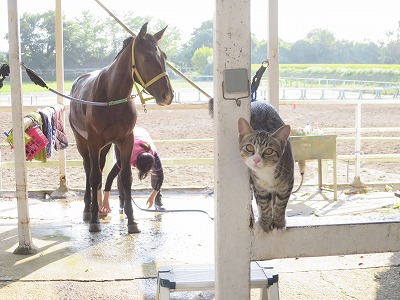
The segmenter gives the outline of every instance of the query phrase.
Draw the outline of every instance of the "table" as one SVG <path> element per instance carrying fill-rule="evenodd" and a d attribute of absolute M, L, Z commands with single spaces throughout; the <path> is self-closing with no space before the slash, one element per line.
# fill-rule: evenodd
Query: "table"
<path fill-rule="evenodd" d="M 308 135 L 306 136 L 290 136 L 290 140 L 292 145 L 294 157 L 294 161 L 318 160 L 318 185 L 321 190 L 322 188 L 322 159 L 333 159 L 333 180 L 334 196 L 334 200 L 337 200 L 337 164 L 336 143 L 337 135 Z"/>

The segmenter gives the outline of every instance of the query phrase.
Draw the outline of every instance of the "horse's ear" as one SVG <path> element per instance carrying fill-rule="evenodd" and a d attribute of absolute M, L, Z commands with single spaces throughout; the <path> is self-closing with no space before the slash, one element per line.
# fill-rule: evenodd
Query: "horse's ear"
<path fill-rule="evenodd" d="M 157 41 L 161 40 L 161 37 L 162 39 L 164 33 L 168 26 L 166 26 L 166 27 L 155 34 L 154 33 L 154 37 Z"/>
<path fill-rule="evenodd" d="M 138 35 L 139 38 L 143 38 L 147 32 L 147 28 L 148 22 L 144 23 Z"/>

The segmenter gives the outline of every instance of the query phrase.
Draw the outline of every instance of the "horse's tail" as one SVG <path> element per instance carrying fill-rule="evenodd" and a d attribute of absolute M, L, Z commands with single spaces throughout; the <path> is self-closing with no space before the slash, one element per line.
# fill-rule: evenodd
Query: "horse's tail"
<path fill-rule="evenodd" d="M 208 104 L 208 110 L 209 114 L 211 117 L 212 119 L 214 116 L 213 110 L 214 106 L 214 99 L 212 98 L 210 98 Z"/>

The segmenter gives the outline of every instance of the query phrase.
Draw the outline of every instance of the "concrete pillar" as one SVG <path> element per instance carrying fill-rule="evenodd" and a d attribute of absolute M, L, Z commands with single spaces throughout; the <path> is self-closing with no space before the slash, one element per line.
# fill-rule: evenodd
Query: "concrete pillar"
<path fill-rule="evenodd" d="M 267 70 L 268 74 L 268 99 L 269 103 L 275 107 L 279 112 L 279 47 L 278 24 L 278 0 L 268 0 L 268 14 L 266 19 L 268 23 L 268 56 L 269 66 Z"/>
<path fill-rule="evenodd" d="M 18 217 L 18 229 L 19 245 L 14 251 L 15 254 L 32 254 L 37 252 L 37 248 L 33 245 L 30 227 L 30 222 L 28 202 L 26 165 L 25 144 L 24 137 L 23 114 L 22 76 L 21 72 L 20 35 L 20 26 L 17 0 L 8 0 L 8 22 L 9 44 L 9 55 L 10 75 L 11 91 L 12 113 L 13 135 L 15 162 L 16 190 Z"/>
<path fill-rule="evenodd" d="M 233 299 L 239 299 L 243 300 L 250 299 L 250 287 L 249 283 L 250 275 L 250 257 L 251 245 L 249 223 L 250 212 L 248 203 L 250 194 L 248 172 L 239 153 L 237 122 L 241 116 L 249 120 L 250 102 L 250 96 L 241 100 L 241 106 L 237 105 L 236 101 L 224 99 L 223 90 L 224 72 L 228 69 L 247 69 L 248 76 L 247 80 L 250 81 L 250 0 L 234 0 L 228 1 L 216 0 L 214 29 L 214 114 L 215 188 L 215 241 L 216 299 L 224 300 Z"/>
<path fill-rule="evenodd" d="M 63 27 L 62 0 L 55 0 L 56 14 L 56 22 L 55 26 L 56 34 L 56 71 L 57 91 L 64 94 L 64 66 L 63 43 Z M 51 197 L 56 198 L 63 198 L 67 196 L 68 190 L 68 186 L 66 170 L 66 150 L 59 150 L 59 171 L 60 185 L 51 195 Z M 61 95 L 57 95 L 57 103 L 64 105 L 64 99 Z M 64 124 L 65 126 L 65 111 L 61 114 L 63 115 Z"/>

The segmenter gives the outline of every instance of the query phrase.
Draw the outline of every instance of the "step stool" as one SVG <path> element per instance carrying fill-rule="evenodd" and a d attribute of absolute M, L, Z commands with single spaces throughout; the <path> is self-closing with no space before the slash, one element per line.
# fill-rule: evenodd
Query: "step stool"
<path fill-rule="evenodd" d="M 215 285 L 215 270 L 214 265 L 177 265 L 175 266 L 163 267 L 158 270 L 156 300 L 170 300 L 170 292 L 181 291 L 214 290 Z M 250 277 L 250 288 L 261 288 L 260 299 L 263 300 L 279 300 L 278 279 L 278 275 L 271 266 L 266 265 L 269 262 L 257 261 L 251 262 Z"/>

